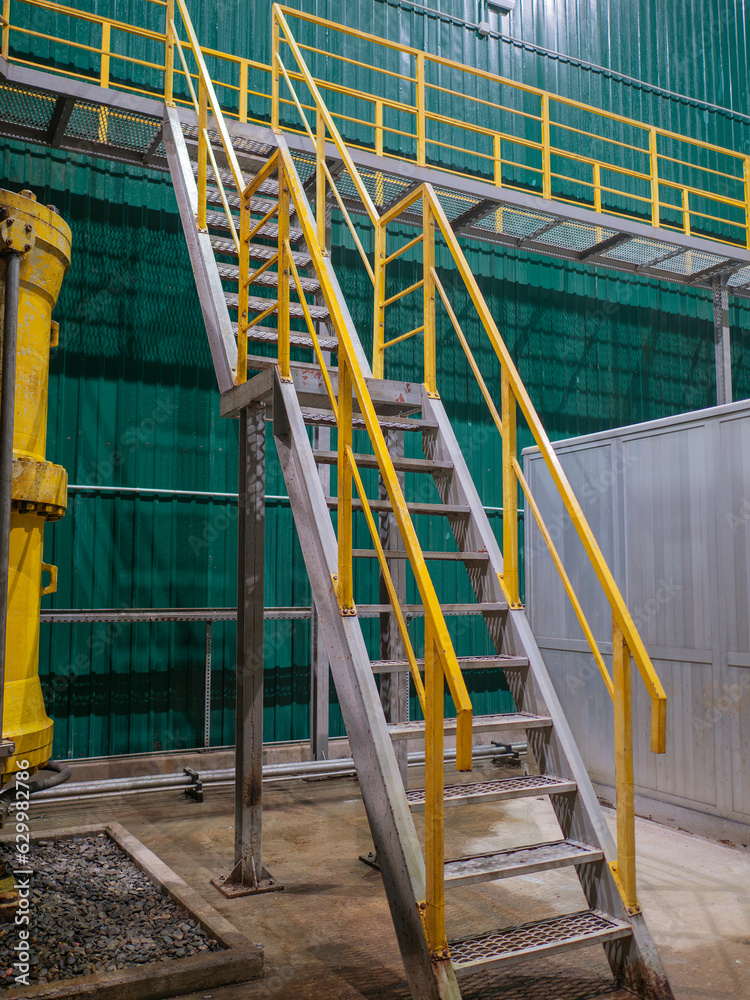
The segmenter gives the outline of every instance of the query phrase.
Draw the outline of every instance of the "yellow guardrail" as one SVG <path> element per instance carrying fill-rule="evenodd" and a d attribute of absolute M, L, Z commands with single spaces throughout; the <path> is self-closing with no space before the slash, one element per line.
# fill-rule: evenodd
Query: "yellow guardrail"
<path fill-rule="evenodd" d="M 608 216 L 645 220 L 657 227 L 750 247 L 750 156 L 619 115 L 297 10 L 279 6 L 284 15 L 308 26 L 355 39 L 374 53 L 369 60 L 353 58 L 317 45 L 297 42 L 299 51 L 325 60 L 324 75 L 312 75 L 320 92 L 346 99 L 347 112 L 331 111 L 340 129 L 351 132 L 349 145 L 422 165 L 433 164 L 458 175 L 479 176 L 500 187 L 540 194 L 545 199 L 589 207 Z M 147 0 L 156 13 L 164 9 L 163 32 L 46 0 L 3 0 L 2 55 L 11 61 L 111 87 L 191 106 L 188 82 L 198 80 L 198 73 L 176 64 L 174 55 L 192 44 L 169 32 L 174 0 Z M 278 93 L 278 67 L 206 47 L 199 50 L 216 68 L 214 91 L 222 94 L 221 110 L 226 117 L 262 123 L 293 111 L 294 100 Z M 373 93 L 326 78 L 332 66 L 339 77 L 347 69 L 367 71 Z M 22 12 L 30 9 L 56 13 L 56 32 L 36 30 L 23 22 Z M 135 37 L 163 55 L 163 60 L 139 58 L 123 51 Z M 82 25 L 100 28 L 100 45 L 76 40 L 75 29 Z M 467 110 L 463 118 L 440 113 L 438 101 L 444 96 Z M 385 52 L 398 53 L 406 73 L 383 66 Z M 73 68 L 77 52 L 83 60 L 99 60 L 99 72 L 87 67 Z M 10 43 L 26 38 L 32 53 L 14 52 Z M 316 114 L 316 103 L 300 99 L 302 110 Z M 33 43 L 44 43 L 45 55 L 33 58 Z M 276 46 L 289 46 L 289 39 L 274 35 Z M 269 86 L 250 86 L 259 73 Z M 288 75 L 296 84 L 303 81 L 297 69 Z M 164 81 L 160 88 L 151 82 L 154 73 Z M 134 79 L 139 73 L 145 78 L 142 86 Z"/>
<path fill-rule="evenodd" d="M 638 910 L 635 875 L 634 806 L 631 683 L 631 654 L 651 699 L 651 750 L 663 754 L 666 746 L 666 695 L 624 600 L 550 442 L 435 191 L 429 183 L 421 184 L 381 215 L 375 205 L 311 73 L 286 19 L 286 9 L 273 5 L 275 125 L 278 129 L 281 80 L 285 81 L 316 154 L 316 192 L 317 232 L 323 233 L 327 187 L 343 207 L 341 196 L 325 163 L 325 141 L 333 142 L 375 228 L 373 264 L 357 241 L 374 286 L 373 370 L 375 377 L 384 377 L 386 348 L 420 332 L 424 338 L 424 386 L 429 395 L 438 396 L 436 361 L 436 305 L 440 297 L 502 439 L 503 519 L 503 573 L 500 581 L 511 607 L 520 608 L 517 506 L 519 486 L 525 494 L 614 703 L 618 857 L 611 867 L 626 906 L 631 913 Z M 613 676 L 609 671 L 519 463 L 516 450 L 516 422 L 519 409 L 529 427 L 611 607 L 613 643 Z M 429 704 L 431 688 L 426 676 L 427 821 L 430 834 L 427 853 L 428 895 L 425 904 L 427 937 L 436 955 L 445 947 L 442 882 L 442 802 L 432 796 L 442 792 L 442 759 L 438 776 L 437 746 L 442 748 L 442 707 L 439 716 Z M 436 234 L 440 232 L 502 369 L 499 412 L 435 266 Z M 423 323 L 413 331 L 385 340 L 385 310 L 389 304 L 421 288 Z M 385 270 L 388 263 L 416 246 L 422 249 L 422 279 L 389 298 L 385 298 Z M 388 226 L 419 201 L 422 207 L 422 232 L 388 254 Z M 315 104 L 316 124 L 314 131 L 293 84 L 295 77 L 305 83 Z M 294 59 L 294 74 L 285 64 L 281 54 L 282 37 Z M 317 233 L 311 222 L 308 240 Z M 355 235 L 355 227 L 345 212 L 346 220 Z"/>

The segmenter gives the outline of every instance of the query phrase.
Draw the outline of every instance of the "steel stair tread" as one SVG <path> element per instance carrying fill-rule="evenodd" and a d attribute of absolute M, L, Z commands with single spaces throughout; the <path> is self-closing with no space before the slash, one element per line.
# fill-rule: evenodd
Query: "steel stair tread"
<path fill-rule="evenodd" d="M 249 249 L 249 254 L 252 260 L 267 260 L 273 257 L 276 252 L 274 247 L 251 243 Z M 217 267 L 220 275 L 224 280 L 239 281 L 239 266 L 223 262 L 217 262 Z M 297 266 L 304 269 L 311 266 L 311 259 L 308 253 L 293 252 L 292 256 Z M 212 237 L 212 245 L 214 239 L 221 239 Z"/>
<path fill-rule="evenodd" d="M 431 421 L 405 418 L 401 420 L 382 416 L 379 420 L 380 427 L 386 430 L 421 431 L 427 429 L 436 429 L 437 425 Z M 300 407 L 305 424 L 336 427 L 336 420 L 331 411 L 316 409 L 308 407 Z M 357 428 L 365 428 L 364 418 L 355 414 L 352 419 L 352 427 Z"/>
<path fill-rule="evenodd" d="M 454 517 L 469 517 L 471 513 L 471 508 L 467 506 L 437 503 L 407 502 L 407 508 L 412 514 Z M 368 500 L 369 507 L 375 512 L 389 513 L 394 510 L 390 500 L 382 500 Z M 335 510 L 338 506 L 338 497 L 327 497 L 326 502 L 329 507 Z M 356 511 L 364 510 L 361 499 L 352 499 L 352 509 Z"/>
<path fill-rule="evenodd" d="M 540 795 L 557 794 L 575 791 L 576 787 L 575 781 L 550 775 L 527 775 L 525 776 L 503 778 L 487 781 L 445 786 L 444 799 L 446 806 L 462 804 L 472 801 L 496 801 Z M 413 811 L 423 811 L 425 802 L 425 789 L 411 789 L 405 794 Z"/>
<path fill-rule="evenodd" d="M 452 964 L 455 971 L 500 963 L 509 964 L 523 961 L 534 955 L 544 955 L 556 952 L 573 950 L 609 940 L 630 936 L 632 932 L 630 924 L 597 910 L 587 910 L 572 914 L 568 914 L 470 937 L 449 943 Z"/>
<path fill-rule="evenodd" d="M 444 879 L 446 887 L 471 884 L 482 881 L 490 881 L 568 866 L 597 862 L 603 860 L 603 851 L 572 840 L 561 840 L 446 860 L 444 866 Z"/>
<path fill-rule="evenodd" d="M 449 462 L 443 462 L 424 459 L 392 457 L 391 461 L 397 471 L 428 473 L 435 472 L 454 472 L 454 465 Z M 313 455 L 317 463 L 337 465 L 338 451 L 324 451 L 314 450 Z M 378 469 L 378 461 L 375 455 L 357 453 L 353 457 L 359 467 Z"/>
<path fill-rule="evenodd" d="M 524 656 L 494 654 L 483 656 L 462 656 L 456 657 L 462 671 L 469 669 L 514 669 L 529 666 L 529 659 Z M 370 662 L 374 673 L 404 672 L 410 669 L 408 660 L 374 660 Z M 424 667 L 424 658 L 416 661 L 418 666 Z"/>
<path fill-rule="evenodd" d="M 210 243 L 214 253 L 237 258 L 239 255 L 233 239 L 217 236 L 209 233 Z M 250 243 L 249 255 L 255 259 L 267 259 L 276 253 L 275 247 L 266 247 Z M 297 266 L 309 267 L 311 260 L 310 255 L 293 252 Z M 275 239 L 272 233 L 268 237 Z M 216 266 L 221 266 L 218 261 Z M 265 251 L 271 251 L 266 255 Z"/>
<path fill-rule="evenodd" d="M 272 304 L 274 299 L 248 296 L 248 308 L 257 313 L 265 312 Z M 328 309 L 324 306 L 308 305 L 309 312 L 313 320 L 326 320 L 329 316 Z M 295 318 L 304 318 L 304 311 L 302 305 L 294 302 L 290 302 L 289 309 L 291 316 Z M 225 293 L 224 297 L 229 309 L 238 309 L 238 295 L 234 293 Z M 273 312 L 278 311 L 274 308 Z"/>
<path fill-rule="evenodd" d="M 474 716 L 472 723 L 472 732 L 501 732 L 505 730 L 523 730 L 552 727 L 552 717 L 525 713 L 515 712 L 482 716 Z M 424 735 L 426 724 L 424 720 L 417 720 L 406 722 L 388 724 L 387 728 L 392 739 L 396 740 L 400 739 L 417 738 Z M 458 721 L 454 718 L 445 718 L 444 723 L 444 735 L 455 735 Z M 423 661 L 417 661 L 420 666 L 425 665 Z"/>
<path fill-rule="evenodd" d="M 489 562 L 489 553 L 483 552 L 467 551 L 463 552 L 449 551 L 429 551 L 423 550 L 422 554 L 425 560 L 465 562 L 470 563 Z M 373 549 L 353 549 L 353 558 L 377 558 L 377 552 Z M 410 557 L 405 550 L 389 550 L 385 551 L 387 559 L 400 559 L 405 560 Z"/>
<path fill-rule="evenodd" d="M 254 155 L 267 160 L 276 147 L 269 144 L 256 141 L 242 136 L 231 135 L 232 146 L 238 151 Z M 199 133 L 198 126 L 182 122 L 181 127 L 184 137 L 198 141 Z M 221 137 L 218 131 L 211 129 L 207 129 L 208 138 L 212 145 L 223 148 Z"/>
<path fill-rule="evenodd" d="M 219 175 L 228 196 L 236 189 L 233 175 L 230 170 L 219 168 Z M 258 193 L 276 196 L 278 193 L 278 185 L 276 180 L 270 179 L 261 183 Z M 209 163 L 207 170 L 207 187 L 209 192 L 213 186 L 213 189 L 219 191 L 216 186 L 212 168 Z M 196 161 L 191 159 L 193 173 L 197 178 L 198 170 L 198 165 Z M 246 183 L 251 183 L 254 175 L 250 175 L 245 177 Z"/>
<path fill-rule="evenodd" d="M 278 344 L 278 330 L 256 326 L 250 328 L 247 332 L 248 340 L 256 342 Z M 290 342 L 291 346 L 313 349 L 312 340 L 306 334 L 295 331 L 290 331 Z M 338 341 L 327 338 L 318 338 L 320 349 L 334 351 L 338 349 Z M 237 337 L 237 327 L 233 325 L 233 334 Z"/>
<path fill-rule="evenodd" d="M 276 271 L 267 270 L 255 278 L 250 287 L 254 285 L 259 286 L 277 288 L 279 284 L 278 275 Z M 304 291 L 310 294 L 314 294 L 320 291 L 320 285 L 317 279 L 308 277 L 300 276 L 300 282 Z M 290 277 L 289 282 L 290 290 L 295 288 L 294 279 Z M 225 294 L 238 298 L 238 294 L 230 291 Z"/>
<path fill-rule="evenodd" d="M 482 602 L 484 603 L 461 604 L 441 604 L 441 610 L 444 616 L 448 617 L 483 614 L 488 613 L 502 613 L 508 610 L 507 604 L 496 602 Z M 361 604 L 356 606 L 360 614 L 368 616 L 378 614 L 390 613 L 392 609 L 391 604 Z M 403 615 L 410 617 L 420 617 L 424 615 L 424 607 L 420 604 L 400 605 Z"/>
<path fill-rule="evenodd" d="M 223 212 L 206 212 L 206 226 L 217 229 L 230 230 L 230 224 L 227 215 Z M 278 240 L 278 224 L 269 221 L 262 226 L 254 236 L 258 237 Z M 291 243 L 297 243 L 303 239 L 302 230 L 290 226 L 289 233 L 289 239 Z M 233 216 L 232 218 L 238 236 L 240 231 L 240 218 Z M 261 220 L 253 220 L 254 225 Z"/>
<path fill-rule="evenodd" d="M 265 216 L 277 203 L 277 198 L 265 198 L 253 196 L 250 200 L 250 206 L 252 211 Z M 216 189 L 209 189 L 207 192 L 207 204 L 218 206 L 223 209 L 223 204 L 220 192 Z M 239 210 L 241 206 L 241 200 L 239 195 L 233 194 L 227 194 L 226 196 L 229 207 L 234 209 Z"/>

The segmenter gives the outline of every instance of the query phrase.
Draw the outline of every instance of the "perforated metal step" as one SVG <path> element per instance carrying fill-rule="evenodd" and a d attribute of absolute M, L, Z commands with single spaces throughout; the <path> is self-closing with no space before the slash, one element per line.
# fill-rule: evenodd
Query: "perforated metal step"
<path fill-rule="evenodd" d="M 449 473 L 454 471 L 454 467 L 450 462 L 427 459 L 392 457 L 391 460 L 395 469 L 399 471 L 422 473 L 444 472 Z M 315 450 L 313 454 L 316 461 L 322 464 L 336 465 L 338 460 L 338 451 L 321 451 Z M 362 468 L 379 468 L 376 455 L 358 453 L 353 456 L 357 465 Z"/>
<path fill-rule="evenodd" d="M 455 518 L 468 518 L 472 510 L 467 506 L 452 504 L 407 502 L 407 507 L 411 514 L 419 515 L 440 516 Z M 367 500 L 372 511 L 385 513 L 392 512 L 393 508 L 389 500 Z M 338 497 L 329 497 L 326 501 L 328 506 L 333 509 L 338 509 Z M 352 508 L 356 511 L 364 510 L 361 500 L 352 500 Z"/>
<path fill-rule="evenodd" d="M 279 283 L 277 271 L 268 270 L 257 276 L 252 282 L 251 286 L 260 286 L 264 287 L 277 288 Z M 311 294 L 317 293 L 320 289 L 319 283 L 316 279 L 300 276 L 300 283 L 304 291 Z M 291 290 L 296 287 L 293 277 L 289 277 L 289 284 Z M 233 293 L 226 293 L 231 294 L 234 298 L 238 297 Z"/>
<path fill-rule="evenodd" d="M 457 657 L 461 670 L 516 669 L 529 667 L 529 659 L 524 656 L 496 655 Z M 404 672 L 410 669 L 408 660 L 375 660 L 370 662 L 374 673 L 385 673 Z M 456 553 L 424 553 L 425 558 L 453 555 Z M 424 668 L 424 659 L 417 659 L 417 666 Z"/>
<path fill-rule="evenodd" d="M 417 419 L 400 419 L 389 417 L 379 417 L 379 425 L 385 430 L 395 430 L 416 432 L 426 429 L 436 429 L 437 425 L 433 421 Z M 304 407 L 300 407 L 305 424 L 315 424 L 313 425 L 336 427 L 336 420 L 331 411 Z M 355 415 L 352 419 L 352 427 L 357 428 L 365 428 L 365 421 L 361 416 Z"/>
<path fill-rule="evenodd" d="M 278 330 L 256 326 L 251 328 L 247 332 L 248 340 L 261 343 L 278 344 Z M 310 337 L 302 333 L 291 331 L 290 336 L 290 345 L 305 348 L 312 350 L 313 346 Z M 320 349 L 334 351 L 338 349 L 338 341 L 327 338 L 318 338 Z M 233 334 L 237 337 L 237 327 L 233 326 Z"/>
<path fill-rule="evenodd" d="M 207 226 L 215 229 L 230 230 L 230 225 L 226 213 L 222 212 L 207 212 L 206 217 Z M 278 240 L 278 227 L 277 223 L 267 222 L 259 229 L 255 236 L 274 240 Z M 290 243 L 297 243 L 303 239 L 303 232 L 299 229 L 290 226 L 289 235 Z M 240 226 L 240 218 L 233 216 L 232 219 L 237 233 L 239 234 Z M 261 220 L 254 220 L 254 225 Z"/>
<path fill-rule="evenodd" d="M 248 306 L 251 311 L 259 313 L 264 311 L 273 305 L 274 299 L 251 296 L 248 299 Z M 329 316 L 327 308 L 323 306 L 308 305 L 309 312 L 313 320 L 326 320 Z M 304 318 L 303 306 L 292 301 L 289 306 L 290 315 L 295 318 Z M 238 309 L 238 295 L 231 293 L 225 293 L 225 299 L 228 307 L 232 309 Z"/>
<path fill-rule="evenodd" d="M 268 246 L 252 243 L 249 247 L 249 256 L 252 261 L 267 261 L 275 255 L 276 249 L 272 246 Z M 217 266 L 220 276 L 226 280 L 239 281 L 239 266 L 223 262 L 217 262 Z M 296 265 L 303 269 L 309 268 L 312 262 L 309 254 L 293 251 L 292 256 Z M 223 239 L 216 237 L 212 237 L 212 247 L 214 238 L 223 244 Z"/>
<path fill-rule="evenodd" d="M 479 716 L 475 716 L 472 721 L 472 729 L 474 733 L 487 732 L 501 733 L 510 730 L 518 731 L 551 727 L 552 721 L 549 716 L 535 715 L 528 713 L 506 713 L 502 714 Z M 388 724 L 388 731 L 393 740 L 422 737 L 425 733 L 425 722 L 421 720 L 400 723 Z M 444 720 L 444 731 L 446 735 L 455 735 L 457 726 L 456 719 L 449 718 Z"/>
<path fill-rule="evenodd" d="M 446 617 L 478 615 L 488 613 L 502 613 L 508 610 L 507 605 L 503 603 L 491 602 L 470 604 L 441 604 L 442 613 Z M 365 604 L 357 606 L 359 614 L 363 616 L 372 616 L 392 612 L 391 604 Z M 401 605 L 402 613 L 408 618 L 424 617 L 424 606 L 420 605 Z"/>
<path fill-rule="evenodd" d="M 446 886 L 456 886 L 517 876 L 556 868 L 602 861 L 603 851 L 571 840 L 561 840 L 448 860 L 445 862 L 444 875 Z"/>
<path fill-rule="evenodd" d="M 557 952 L 574 950 L 609 940 L 630 936 L 632 932 L 629 924 L 609 916 L 598 910 L 590 910 L 479 935 L 450 943 L 451 961 L 456 971 L 499 963 L 508 964 L 520 962 L 536 955 L 546 955 Z"/>
<path fill-rule="evenodd" d="M 540 795 L 565 793 L 575 791 L 577 787 L 575 781 L 548 775 L 528 775 L 487 781 L 445 786 L 444 792 L 445 806 L 460 805 L 480 801 L 496 801 Z M 423 811 L 425 807 L 425 789 L 411 789 L 405 794 L 413 811 Z"/>
<path fill-rule="evenodd" d="M 476 563 L 486 563 L 490 560 L 488 553 L 471 551 L 460 552 L 452 551 L 423 551 L 423 557 L 427 560 L 453 562 Z M 353 549 L 353 558 L 377 558 L 377 552 L 373 549 Z M 405 560 L 409 557 L 405 550 L 396 550 L 388 549 L 386 558 Z"/>

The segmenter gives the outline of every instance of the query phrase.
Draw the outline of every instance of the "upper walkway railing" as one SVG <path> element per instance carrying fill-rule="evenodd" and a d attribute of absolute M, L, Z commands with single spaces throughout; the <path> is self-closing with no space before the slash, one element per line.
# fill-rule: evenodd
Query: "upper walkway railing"
<path fill-rule="evenodd" d="M 298 45 L 343 137 L 350 147 L 490 181 L 500 187 L 536 194 L 548 200 L 588 207 L 609 216 L 645 221 L 659 228 L 750 248 L 750 156 L 601 109 L 290 8 L 280 8 L 300 27 Z M 176 0 L 146 0 L 150 25 L 134 24 L 46 0 L 3 0 L 2 55 L 11 61 L 112 88 L 192 105 L 188 80 L 198 81 L 197 74 L 187 72 L 177 55 L 191 45 L 171 32 Z M 245 122 L 269 123 L 274 96 L 271 65 L 203 46 L 202 53 L 224 115 Z M 277 95 L 280 108 L 290 114 L 283 126 L 295 131 L 293 100 Z M 331 41 L 331 33 L 349 41 L 346 56 Z M 303 109 L 315 113 L 315 101 L 300 94 Z M 502 232 L 502 215 L 482 223 Z M 289 71 L 291 80 L 306 90 L 301 74 Z"/>

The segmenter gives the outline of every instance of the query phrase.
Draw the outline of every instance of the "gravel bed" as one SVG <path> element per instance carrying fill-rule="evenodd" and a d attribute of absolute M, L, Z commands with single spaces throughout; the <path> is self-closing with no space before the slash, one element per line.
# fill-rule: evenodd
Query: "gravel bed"
<path fill-rule="evenodd" d="M 159 890 L 105 834 L 54 841 L 33 841 L 27 865 L 32 871 L 30 909 L 30 983 L 43 983 L 222 950 L 222 946 L 208 936 L 194 920 L 166 894 Z M 18 928 L 12 924 L 0 924 L 0 986 L 14 987 L 14 946 L 18 944 Z M 12 870 L 16 857 L 13 847 L 0 844 L 0 856 Z"/>

